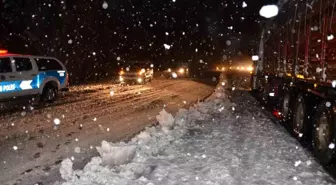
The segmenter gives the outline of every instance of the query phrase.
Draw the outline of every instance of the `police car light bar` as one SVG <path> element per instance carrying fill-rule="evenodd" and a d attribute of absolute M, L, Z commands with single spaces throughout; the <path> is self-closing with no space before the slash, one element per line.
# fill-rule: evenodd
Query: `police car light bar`
<path fill-rule="evenodd" d="M 8 53 L 8 50 L 4 50 L 0 49 L 0 54 L 4 54 Z"/>

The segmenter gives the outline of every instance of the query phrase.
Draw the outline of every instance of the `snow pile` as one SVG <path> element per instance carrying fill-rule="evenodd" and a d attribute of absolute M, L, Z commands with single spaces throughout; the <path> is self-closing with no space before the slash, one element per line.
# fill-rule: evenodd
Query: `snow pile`
<path fill-rule="evenodd" d="M 118 144 L 112 144 L 102 140 L 101 147 L 96 147 L 96 148 L 100 155 L 102 159 L 102 164 L 105 165 L 113 166 L 125 164 L 130 162 L 134 157 L 136 151 L 136 147 L 131 145 L 127 145 L 122 143 Z"/>
<path fill-rule="evenodd" d="M 67 159 L 63 160 L 61 164 L 60 171 L 61 177 L 65 180 L 70 180 L 72 178 L 73 174 L 73 170 L 72 168 L 73 164 L 71 160 L 70 159 Z"/>
<path fill-rule="evenodd" d="M 170 129 L 172 129 L 174 125 L 174 118 L 169 112 L 168 114 L 164 108 L 159 114 L 159 115 L 156 116 L 157 120 L 162 127 L 169 130 Z"/>
<path fill-rule="evenodd" d="M 266 116 L 259 116 L 252 120 L 252 116 L 257 116 L 259 108 L 249 102 L 251 98 L 247 92 L 233 96 L 234 105 L 226 96 L 224 86 L 219 85 L 213 94 L 205 102 L 201 102 L 187 109 L 181 109 L 174 117 L 163 109 L 157 117 L 159 125 L 147 128 L 127 143 L 111 143 L 103 141 L 101 146 L 96 148 L 100 155 L 91 159 L 82 170 L 73 170 L 71 160 L 67 159 L 63 161 L 60 170 L 61 175 L 65 182 L 55 184 L 70 185 L 97 185 L 126 184 L 132 185 L 175 184 L 205 184 L 209 185 L 230 184 L 328 184 L 334 183 L 323 170 L 298 144 L 294 139 L 274 125 Z M 232 106 L 235 106 L 235 111 L 232 111 Z M 238 90 L 232 93 L 239 93 Z"/>

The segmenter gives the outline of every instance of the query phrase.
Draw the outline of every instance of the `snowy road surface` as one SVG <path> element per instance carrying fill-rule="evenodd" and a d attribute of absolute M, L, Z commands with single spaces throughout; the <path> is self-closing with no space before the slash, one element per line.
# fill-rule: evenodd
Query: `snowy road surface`
<path fill-rule="evenodd" d="M 55 184 L 70 185 L 118 185 L 122 184 L 135 185 L 178 185 L 182 184 L 205 185 L 219 185 L 224 184 L 245 185 L 285 185 L 306 184 L 311 185 L 334 184 L 333 180 L 303 147 L 280 126 L 275 124 L 264 114 L 262 109 L 247 91 L 235 90 L 230 93 L 219 87 L 214 94 L 204 102 L 195 105 L 187 110 L 180 110 L 175 117 L 162 111 L 157 118 L 160 124 L 146 129 L 127 143 L 119 142 L 111 143 L 104 141 L 97 149 L 100 155 L 92 158 L 83 168 L 73 167 L 73 159 L 69 158 L 62 161 L 60 170 L 63 180 Z"/>
<path fill-rule="evenodd" d="M 92 85 L 85 85 L 72 87 L 69 92 L 60 97 L 54 104 L 48 107 L 29 111 L 18 111 L 14 113 L 8 113 L 0 115 L 0 184 L 3 185 L 16 183 L 26 185 L 38 183 L 41 184 L 49 184 L 54 181 L 61 179 L 58 170 L 61 161 L 65 158 L 71 156 L 75 157 L 75 163 L 79 168 L 86 163 L 85 159 L 98 155 L 93 146 L 99 145 L 102 140 L 116 141 L 129 138 L 134 134 L 140 131 L 146 126 L 156 122 L 155 117 L 158 112 L 165 106 L 168 111 L 175 112 L 181 107 L 187 107 L 211 94 L 214 88 L 197 82 L 185 80 L 168 80 L 160 79 L 154 81 L 148 85 L 140 85 L 124 87 L 107 83 Z"/>

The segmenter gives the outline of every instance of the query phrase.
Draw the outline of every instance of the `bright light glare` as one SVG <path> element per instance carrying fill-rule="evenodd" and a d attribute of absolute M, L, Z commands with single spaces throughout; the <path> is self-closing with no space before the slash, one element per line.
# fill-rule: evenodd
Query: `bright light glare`
<path fill-rule="evenodd" d="M 259 56 L 257 55 L 253 55 L 252 58 L 253 61 L 255 61 L 259 60 Z"/>
<path fill-rule="evenodd" d="M 137 80 L 138 83 L 141 83 L 142 81 L 141 77 L 140 79 L 139 77 Z"/>
<path fill-rule="evenodd" d="M 270 95 L 268 96 L 274 97 L 276 95 L 274 94 L 276 93 L 272 92 L 268 94 Z"/>
<path fill-rule="evenodd" d="M 171 72 L 171 70 L 172 69 L 168 68 L 168 72 Z"/>
<path fill-rule="evenodd" d="M 264 6 L 260 9 L 259 14 L 263 17 L 267 18 L 271 18 L 277 15 L 279 10 L 277 6 L 275 5 L 266 5 Z"/>
<path fill-rule="evenodd" d="M 121 82 L 125 81 L 124 80 L 122 76 L 119 76 L 119 81 Z"/>

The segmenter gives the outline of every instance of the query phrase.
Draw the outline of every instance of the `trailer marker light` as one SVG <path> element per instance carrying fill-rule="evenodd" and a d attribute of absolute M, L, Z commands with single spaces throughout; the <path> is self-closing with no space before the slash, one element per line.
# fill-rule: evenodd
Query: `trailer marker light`
<path fill-rule="evenodd" d="M 0 50 L 0 54 L 5 54 L 9 52 L 6 50 Z"/>

